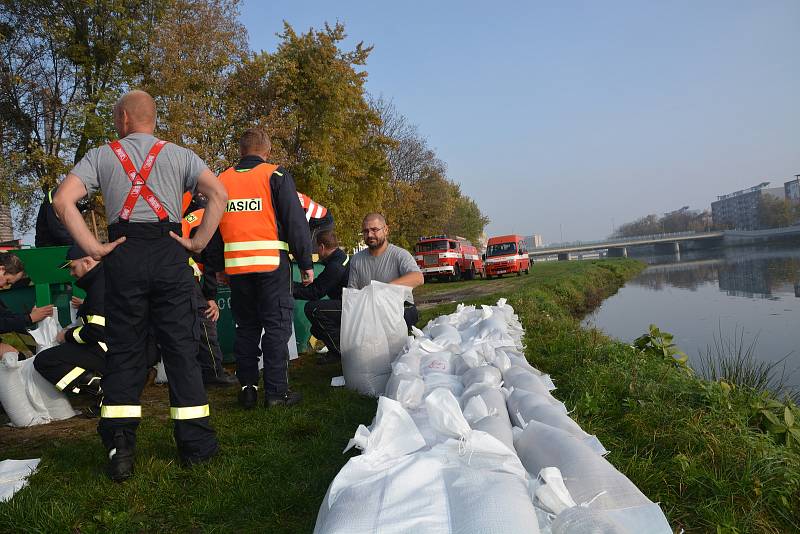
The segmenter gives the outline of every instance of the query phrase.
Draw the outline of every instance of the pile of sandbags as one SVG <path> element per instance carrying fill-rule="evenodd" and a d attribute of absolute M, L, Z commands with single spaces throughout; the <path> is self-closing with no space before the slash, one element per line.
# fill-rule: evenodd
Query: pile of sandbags
<path fill-rule="evenodd" d="M 568 415 L 566 407 L 549 393 L 556 388 L 549 376 L 532 367 L 524 357 L 523 329 L 511 306 L 503 298 L 494 306 L 458 306 L 456 313 L 433 319 L 423 330 L 413 329 L 414 336 L 406 339 L 404 348 L 388 363 L 390 371 L 372 426 L 360 426 L 345 451 L 355 446 L 363 453 L 349 460 L 332 483 L 319 510 L 315 533 L 349 532 L 551 532 L 602 533 L 672 532 L 661 510 L 602 457 L 607 452 L 596 438 L 586 433 Z"/>

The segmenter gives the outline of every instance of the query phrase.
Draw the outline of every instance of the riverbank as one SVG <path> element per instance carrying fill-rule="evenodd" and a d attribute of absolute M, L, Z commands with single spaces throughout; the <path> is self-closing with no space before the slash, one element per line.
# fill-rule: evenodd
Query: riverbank
<path fill-rule="evenodd" d="M 492 303 L 505 296 L 517 311 L 526 330 L 527 356 L 535 366 L 551 374 L 559 388 L 553 394 L 565 402 L 584 429 L 597 435 L 610 451 L 609 460 L 663 508 L 675 530 L 737 532 L 785 532 L 799 529 L 800 457 L 751 426 L 750 395 L 737 389 L 726 395 L 723 387 L 698 380 L 666 361 L 644 356 L 596 332 L 581 329 L 579 320 L 645 266 L 632 260 L 536 263 L 530 275 L 496 280 L 427 284 L 414 293 L 423 310 L 420 326 L 429 318 L 454 310 L 455 302 Z M 353 453 L 340 454 L 359 423 L 368 424 L 375 411 L 375 400 L 329 385 L 331 377 L 341 374 L 339 365 L 315 366 L 313 356 L 305 356 L 291 367 L 291 385 L 306 395 L 302 406 L 280 410 L 243 412 L 236 407 L 235 390 L 213 390 L 210 395 L 213 422 L 224 452 L 209 464 L 183 470 L 177 464 L 167 411 L 168 401 L 165 387 L 153 386 L 145 389 L 135 477 L 119 486 L 102 477 L 103 455 L 91 421 L 77 419 L 29 429 L 0 428 L 0 449 L 4 458 L 43 458 L 40 470 L 32 477 L 31 486 L 0 507 L 0 532 L 51 531 L 85 532 L 218 531 L 311 532 L 319 504 L 335 474 Z"/>
<path fill-rule="evenodd" d="M 527 357 L 533 365 L 552 376 L 558 388 L 553 394 L 573 410 L 571 414 L 587 432 L 596 434 L 610 452 L 608 459 L 654 501 L 659 501 L 674 529 L 690 532 L 787 532 L 800 530 L 800 454 L 757 428 L 760 417 L 757 393 L 699 379 L 667 359 L 647 356 L 594 330 L 580 328 L 580 319 L 645 267 L 633 259 L 535 264 L 533 271 L 541 280 L 516 287 L 508 297 L 526 330 Z M 452 303 L 424 310 L 423 320 L 452 311 Z M 489 303 L 497 295 L 486 295 L 469 303 Z"/>

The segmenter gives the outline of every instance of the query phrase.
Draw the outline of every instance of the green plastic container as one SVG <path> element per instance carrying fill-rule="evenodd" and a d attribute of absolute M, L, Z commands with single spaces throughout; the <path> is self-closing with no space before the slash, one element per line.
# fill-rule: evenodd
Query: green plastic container
<path fill-rule="evenodd" d="M 224 357 L 224 362 L 229 363 L 234 362 L 233 347 L 235 335 L 235 327 L 230 306 L 230 288 L 226 286 L 220 286 L 217 295 L 217 303 L 220 309 L 220 317 L 217 324 L 219 341 Z M 310 329 L 310 324 L 305 315 L 304 308 L 306 301 L 302 300 L 295 300 L 294 313 L 294 328 L 298 352 L 305 352 L 308 348 L 308 341 L 311 336 Z M 300 271 L 296 264 L 293 264 L 292 273 L 293 281 L 300 281 Z M 315 277 L 324 269 L 323 265 L 315 262 L 314 267 Z"/>

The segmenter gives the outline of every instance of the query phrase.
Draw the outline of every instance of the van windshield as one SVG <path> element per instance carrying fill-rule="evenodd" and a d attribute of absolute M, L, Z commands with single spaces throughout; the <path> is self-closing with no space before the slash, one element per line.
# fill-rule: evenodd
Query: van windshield
<path fill-rule="evenodd" d="M 489 245 L 487 248 L 487 257 L 500 256 L 500 255 L 515 254 L 517 250 L 516 249 L 516 244 L 512 242 L 510 243 L 502 243 Z"/>
<path fill-rule="evenodd" d="M 448 250 L 448 241 L 444 240 L 434 241 L 418 243 L 415 248 L 417 252 L 422 252 L 420 253 L 435 251 L 444 250 Z"/>

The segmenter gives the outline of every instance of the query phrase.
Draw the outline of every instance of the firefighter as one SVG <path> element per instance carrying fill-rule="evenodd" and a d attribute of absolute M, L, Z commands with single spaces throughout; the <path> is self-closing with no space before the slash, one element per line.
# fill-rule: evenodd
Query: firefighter
<path fill-rule="evenodd" d="M 40 307 L 33 307 L 30 313 L 16 313 L 9 310 L 1 300 L 0 303 L 0 334 L 13 332 L 26 333 L 28 329 L 34 328 L 34 324 L 54 314 L 54 306 L 50 304 Z M 12 252 L 0 252 L 0 289 L 13 286 L 21 281 L 25 275 L 23 262 Z"/>
<path fill-rule="evenodd" d="M 339 338 L 341 315 L 341 302 L 343 288 L 347 286 L 349 275 L 349 259 L 346 253 L 340 249 L 337 237 L 333 231 L 325 230 L 316 234 L 316 243 L 320 261 L 325 267 L 312 284 L 305 286 L 299 283 L 294 283 L 294 298 L 307 300 L 304 311 L 311 325 L 311 334 L 326 344 L 328 353 L 319 357 L 317 363 L 324 364 L 340 359 Z"/>
<path fill-rule="evenodd" d="M 200 158 L 190 150 L 155 138 L 156 110 L 153 98 L 144 91 L 131 91 L 120 98 L 113 108 L 114 126 L 121 139 L 89 151 L 67 176 L 54 197 L 55 210 L 79 246 L 95 259 L 103 259 L 106 284 L 106 372 L 102 380 L 104 398 L 98 430 L 109 457 L 108 474 L 113 481 L 123 481 L 134 474 L 136 431 L 141 415 L 140 395 L 147 377 L 146 345 L 150 327 L 155 333 L 169 380 L 170 410 L 179 460 L 183 466 L 207 461 L 218 452 L 218 442 L 209 421 L 209 406 L 197 358 L 200 324 L 196 316 L 195 283 L 188 263 L 189 253 L 203 251 L 219 221 L 227 199 L 224 188 Z M 110 243 L 100 244 L 90 232 L 76 206 L 79 199 L 98 189 L 103 193 Z M 184 191 L 205 193 L 209 200 L 203 221 L 192 238 L 181 238 L 181 198 Z"/>
<path fill-rule="evenodd" d="M 198 362 L 202 370 L 203 382 L 206 386 L 231 386 L 237 383 L 236 378 L 228 373 L 222 366 L 222 351 L 219 345 L 217 333 L 217 321 L 219 317 L 219 308 L 216 302 L 217 286 L 216 274 L 210 267 L 205 257 L 207 248 L 200 253 L 191 255 L 189 261 L 196 279 L 195 292 L 197 303 L 197 315 L 201 325 L 200 339 L 198 355 Z M 192 236 L 202 221 L 207 200 L 203 195 L 198 193 L 189 202 L 185 202 L 184 217 L 182 221 L 182 237 L 187 238 Z M 219 236 L 217 231 L 212 241 Z"/>
<path fill-rule="evenodd" d="M 304 284 L 309 285 L 313 280 L 309 228 L 298 199 L 293 177 L 283 168 L 266 162 L 271 150 L 270 138 L 261 129 L 249 129 L 240 138 L 240 162 L 220 175 L 220 180 L 226 187 L 229 199 L 219 227 L 224 245 L 224 270 L 231 288 L 231 306 L 236 324 L 234 350 L 237 363 L 237 377 L 240 383 L 239 402 L 244 409 L 252 409 L 258 401 L 258 359 L 263 352 L 264 403 L 266 407 L 297 404 L 303 396 L 288 389 L 288 342 L 292 334 L 293 306 L 288 250 L 291 250 L 300 268 Z"/>
<path fill-rule="evenodd" d="M 52 204 L 53 198 L 56 188 L 52 188 L 47 190 L 37 215 L 35 230 L 35 247 L 58 246 L 71 245 L 75 242 L 67 230 L 56 215 Z"/>
<path fill-rule="evenodd" d="M 332 213 L 327 208 L 316 202 L 308 196 L 298 191 L 297 195 L 304 210 L 311 234 L 312 247 L 316 245 L 316 238 L 317 234 L 323 231 L 333 231 L 335 227 Z"/>
<path fill-rule="evenodd" d="M 72 276 L 76 278 L 76 285 L 86 292 L 86 297 L 76 311 L 83 324 L 62 330 L 58 334 L 56 340 L 60 345 L 44 350 L 35 356 L 34 363 L 35 369 L 59 390 L 68 393 L 88 395 L 98 402 L 100 394 L 100 378 L 105 372 L 107 346 L 105 342 L 105 278 L 102 263 L 95 260 L 74 244 L 67 252 L 66 261 L 60 268 L 68 268 Z M 96 408 L 90 408 L 89 414 L 94 416 L 97 412 Z"/>

